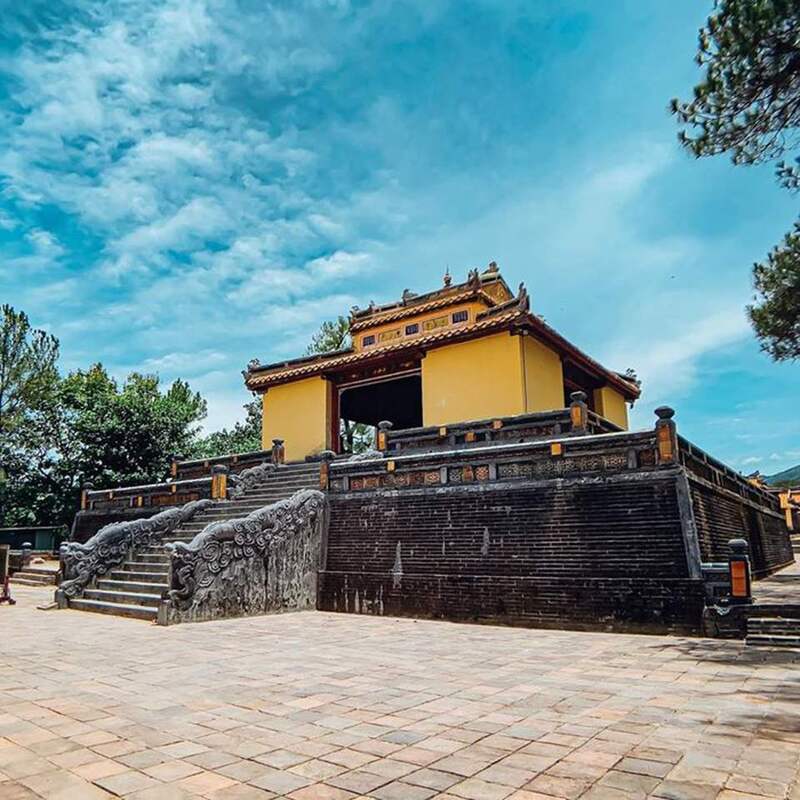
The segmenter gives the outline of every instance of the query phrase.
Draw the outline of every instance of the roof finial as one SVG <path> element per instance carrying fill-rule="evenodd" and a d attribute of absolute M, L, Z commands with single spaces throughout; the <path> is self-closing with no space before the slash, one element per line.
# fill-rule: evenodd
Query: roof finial
<path fill-rule="evenodd" d="M 488 266 L 487 270 L 485 270 L 489 273 L 495 273 L 499 271 L 499 269 L 496 261 L 491 261 Z"/>
<path fill-rule="evenodd" d="M 518 307 L 523 311 L 530 311 L 530 298 L 524 283 L 520 283 L 517 298 Z"/>
<path fill-rule="evenodd" d="M 445 287 L 450 286 L 452 281 L 452 277 L 449 270 L 449 264 L 446 268 L 446 271 L 443 277 L 443 282 Z"/>

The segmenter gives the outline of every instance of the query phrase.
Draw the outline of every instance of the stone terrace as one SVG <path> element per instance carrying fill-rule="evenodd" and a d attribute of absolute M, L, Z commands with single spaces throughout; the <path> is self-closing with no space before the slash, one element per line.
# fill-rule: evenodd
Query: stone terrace
<path fill-rule="evenodd" d="M 676 798 L 730 800 L 764 797 L 800 799 L 800 654 L 745 648 L 742 642 L 519 629 L 311 612 L 161 628 L 138 620 L 34 608 L 52 593 L 28 587 L 16 589 L 17 607 L 0 606 L 0 792 L 3 800 L 41 797 L 50 800 L 87 800 L 118 795 L 143 800 L 202 797 L 219 800 L 375 798 L 379 800 L 503 800 Z"/>

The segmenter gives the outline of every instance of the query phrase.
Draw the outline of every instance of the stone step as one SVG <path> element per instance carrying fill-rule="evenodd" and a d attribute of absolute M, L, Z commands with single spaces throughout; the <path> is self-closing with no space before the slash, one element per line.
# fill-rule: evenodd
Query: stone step
<path fill-rule="evenodd" d="M 50 582 L 46 582 L 36 579 L 31 579 L 22 577 L 18 577 L 18 573 L 9 579 L 11 584 L 26 586 L 33 586 L 38 587 L 50 585 L 55 585 L 55 581 Z"/>
<path fill-rule="evenodd" d="M 167 559 L 165 559 L 161 562 L 154 562 L 134 560 L 126 561 L 122 564 L 125 570 L 150 572 L 157 573 L 166 573 L 169 568 Z"/>
<path fill-rule="evenodd" d="M 747 634 L 783 635 L 796 636 L 800 636 L 800 619 L 781 617 L 750 617 L 747 622 Z"/>
<path fill-rule="evenodd" d="M 96 600 L 80 599 L 69 600 L 69 606 L 78 610 L 129 617 L 153 621 L 157 618 L 158 606 L 130 605 Z"/>
<path fill-rule="evenodd" d="M 751 646 L 764 646 L 790 648 L 796 648 L 800 649 L 800 635 L 756 634 L 751 634 L 749 632 L 745 638 L 745 644 Z"/>
<path fill-rule="evenodd" d="M 157 607 L 161 601 L 161 592 L 149 593 L 116 591 L 104 589 L 84 589 L 83 599 L 95 600 L 125 605 L 139 605 L 144 606 Z M 163 588 L 167 589 L 166 582 Z"/>
<path fill-rule="evenodd" d="M 53 569 L 49 569 L 44 567 L 32 565 L 29 565 L 19 572 L 24 572 L 27 574 L 31 574 L 49 576 L 55 576 L 57 571 Z"/>
<path fill-rule="evenodd" d="M 122 592 L 152 594 L 158 594 L 168 587 L 167 581 L 157 582 L 127 581 L 103 578 L 97 581 L 97 589 L 115 592 Z"/>
<path fill-rule="evenodd" d="M 153 552 L 147 551 L 137 551 L 135 555 L 137 562 L 154 563 L 154 564 L 167 563 L 169 559 L 167 554 L 162 551 Z"/>
<path fill-rule="evenodd" d="M 162 582 L 166 583 L 168 573 L 164 572 L 157 573 L 144 571 L 135 571 L 124 569 L 110 571 L 110 579 L 128 582 L 144 582 L 153 583 Z"/>
<path fill-rule="evenodd" d="M 57 572 L 44 570 L 40 571 L 35 571 L 26 569 L 17 572 L 12 575 L 10 579 L 12 583 L 19 583 L 22 585 L 56 585 Z"/>

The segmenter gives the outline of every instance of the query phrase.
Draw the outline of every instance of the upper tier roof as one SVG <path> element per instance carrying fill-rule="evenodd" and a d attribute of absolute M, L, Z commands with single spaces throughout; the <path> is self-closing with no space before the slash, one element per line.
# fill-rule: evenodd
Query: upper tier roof
<path fill-rule="evenodd" d="M 617 372 L 608 370 L 567 340 L 537 316 L 530 312 L 528 295 L 523 285 L 515 298 L 493 264 L 483 274 L 472 271 L 467 282 L 452 286 L 447 283 L 442 289 L 422 295 L 405 294 L 402 301 L 382 306 L 371 306 L 366 310 L 354 309 L 351 315 L 351 332 L 361 333 L 373 327 L 471 300 L 479 301 L 486 308 L 467 323 L 440 328 L 409 338 L 399 338 L 357 350 L 353 347 L 330 353 L 311 355 L 265 365 L 252 361 L 244 373 L 246 385 L 252 391 L 263 391 L 271 386 L 318 375 L 329 374 L 390 357 L 412 356 L 437 347 L 506 330 L 517 333 L 526 333 L 541 341 L 585 371 L 617 389 L 629 402 L 639 397 L 640 391 L 636 383 Z"/>

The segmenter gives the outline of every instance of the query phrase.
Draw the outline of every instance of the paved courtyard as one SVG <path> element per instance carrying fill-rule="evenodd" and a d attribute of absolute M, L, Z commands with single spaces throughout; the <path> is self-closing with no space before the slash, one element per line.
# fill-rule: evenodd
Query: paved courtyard
<path fill-rule="evenodd" d="M 797 653 L 745 649 L 740 642 L 517 629 L 310 612 L 164 628 L 138 621 L 71 611 L 37 611 L 35 606 L 52 596 L 47 590 L 16 588 L 17 607 L 0 606 L 0 799 L 78 800 L 119 796 L 141 800 L 196 798 L 231 800 L 374 798 L 378 800 L 514 800 L 672 798 L 732 800 L 763 797 L 800 799 L 800 664 Z"/>

